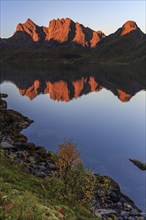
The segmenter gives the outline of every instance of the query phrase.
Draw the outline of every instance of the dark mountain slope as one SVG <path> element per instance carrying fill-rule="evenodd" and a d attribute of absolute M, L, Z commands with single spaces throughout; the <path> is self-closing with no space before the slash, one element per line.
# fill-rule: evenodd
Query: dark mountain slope
<path fill-rule="evenodd" d="M 141 60 L 145 60 L 146 39 L 146 35 L 140 30 L 135 22 L 131 21 L 128 21 L 120 28 L 114 33 L 108 36 L 102 40 L 102 41 L 94 50 L 91 57 L 94 59 L 106 60 L 111 61 L 109 60 L 113 60 L 125 62 L 129 62 Z"/>

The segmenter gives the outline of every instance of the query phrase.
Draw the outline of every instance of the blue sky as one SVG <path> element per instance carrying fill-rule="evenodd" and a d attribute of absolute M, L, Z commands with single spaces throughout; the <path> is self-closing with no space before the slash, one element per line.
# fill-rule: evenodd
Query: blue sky
<path fill-rule="evenodd" d="M 0 0 L 1 6 L 1 20 L 0 18 L 1 25 L 0 36 L 4 38 L 12 36 L 15 31 L 16 27 L 18 23 L 23 23 L 29 18 L 37 24 L 41 26 L 48 26 L 50 19 L 68 17 L 75 21 L 77 21 L 87 27 L 87 26 L 95 30 L 101 30 L 107 35 L 116 31 L 120 27 L 128 20 L 132 20 L 136 21 L 138 25 L 142 30 L 142 31 L 146 32 L 145 27 L 145 12 L 146 0 L 116 0 L 110 1 L 112 0 L 81 1 L 76 0 L 74 1 L 67 1 L 58 0 L 60 1 L 38 0 L 24 0 Z"/>

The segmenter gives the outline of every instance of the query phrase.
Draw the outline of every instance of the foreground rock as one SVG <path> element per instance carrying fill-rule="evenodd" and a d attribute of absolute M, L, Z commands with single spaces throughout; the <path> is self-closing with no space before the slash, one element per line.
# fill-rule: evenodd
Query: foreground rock
<path fill-rule="evenodd" d="M 143 220 L 146 218 L 141 214 L 141 210 L 135 206 L 134 202 L 122 193 L 119 186 L 112 178 L 105 176 L 97 176 L 97 186 L 95 195 L 95 199 L 92 204 L 92 209 L 96 216 L 101 217 L 104 219 L 127 220 Z"/>
<path fill-rule="evenodd" d="M 48 176 L 52 172 L 53 172 L 57 169 L 51 152 L 46 152 L 45 148 L 40 146 L 35 146 L 35 144 L 27 142 L 27 137 L 20 133 L 23 129 L 28 127 L 33 121 L 19 113 L 13 110 L 7 109 L 6 104 L 5 107 L 2 104 L 0 107 L 0 149 L 3 149 L 5 151 L 5 155 L 10 159 L 22 165 L 29 172 L 36 176 L 40 177 L 44 177 Z M 132 200 L 131 200 L 121 192 L 118 184 L 112 179 L 106 176 L 100 176 L 95 174 L 97 182 L 97 186 L 95 190 L 95 198 L 91 205 L 92 207 L 92 212 L 94 212 L 96 216 L 101 217 L 102 219 L 137 220 L 145 220 L 146 218 L 141 215 L 141 211 L 135 205 Z M 3 94 L 0 94 L 0 99 L 1 103 L 6 103 L 1 99 L 7 96 Z"/>
<path fill-rule="evenodd" d="M 132 163 L 140 169 L 142 170 L 146 170 L 146 163 L 142 163 L 141 161 L 134 159 L 129 159 Z"/>

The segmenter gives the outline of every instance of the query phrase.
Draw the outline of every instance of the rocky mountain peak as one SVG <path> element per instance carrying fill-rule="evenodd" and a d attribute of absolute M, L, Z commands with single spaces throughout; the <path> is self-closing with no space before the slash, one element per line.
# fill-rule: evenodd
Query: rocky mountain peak
<path fill-rule="evenodd" d="M 25 23 L 21 24 L 23 23 L 19 23 L 16 28 L 16 31 L 26 31 L 28 29 L 31 31 L 36 30 L 37 25 L 30 19 L 27 19 Z"/>
<path fill-rule="evenodd" d="M 62 18 L 60 19 L 54 19 L 49 22 L 48 33 L 46 39 L 46 40 L 50 41 L 48 40 L 53 40 L 59 43 L 61 43 L 65 42 L 69 40 L 69 34 L 72 30 L 72 26 L 74 23 L 71 19 L 67 18 Z"/>
<path fill-rule="evenodd" d="M 33 27 L 38 26 L 29 18 L 28 18 L 25 23 L 25 25 L 27 25 L 29 27 Z"/>
<path fill-rule="evenodd" d="M 40 33 L 39 28 L 31 19 L 27 19 L 25 23 L 21 24 L 21 23 L 18 24 L 16 28 L 16 32 L 25 32 L 30 35 L 35 42 L 39 41 L 40 40 L 39 31 Z"/>
<path fill-rule="evenodd" d="M 100 31 L 96 31 L 97 34 L 101 37 L 106 37 L 106 36 L 103 32 L 99 30 Z"/>
<path fill-rule="evenodd" d="M 67 26 L 73 22 L 74 23 L 70 18 L 64 18 L 66 19 L 62 18 L 60 19 L 54 19 L 49 22 L 49 26 L 48 27 L 50 31 L 52 31 L 56 29 L 58 29 L 64 27 L 64 29 L 66 25 Z"/>
<path fill-rule="evenodd" d="M 122 26 L 122 30 L 121 35 L 124 35 L 132 31 L 137 29 L 138 27 L 136 23 L 137 22 L 131 21 L 130 20 L 128 21 Z"/>
<path fill-rule="evenodd" d="M 40 27 L 34 23 L 31 19 L 28 18 L 25 23 L 21 24 L 20 22 L 17 26 L 15 34 L 16 34 L 16 37 L 20 37 L 25 35 L 22 34 L 28 34 L 24 36 L 26 37 L 28 35 L 31 37 L 34 42 L 43 42 L 45 46 L 49 47 L 55 47 L 60 44 L 64 43 L 66 44 L 87 47 L 92 47 L 90 48 L 96 47 L 96 46 L 101 39 L 105 37 L 105 35 L 100 31 L 94 31 L 88 27 L 84 27 L 83 25 L 78 22 L 75 23 L 74 21 L 69 18 L 62 18 L 54 19 L 50 21 L 48 27 Z"/>

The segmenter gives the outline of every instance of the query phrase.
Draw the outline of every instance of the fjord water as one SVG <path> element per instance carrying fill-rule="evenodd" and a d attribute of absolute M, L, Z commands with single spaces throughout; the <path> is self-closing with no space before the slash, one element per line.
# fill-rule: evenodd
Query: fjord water
<path fill-rule="evenodd" d="M 81 154 L 82 161 L 86 167 L 93 168 L 95 172 L 112 177 L 119 183 L 122 191 L 127 195 L 144 211 L 146 202 L 145 193 L 146 174 L 131 163 L 129 158 L 145 161 L 146 148 L 145 135 L 145 103 L 146 77 L 144 72 L 138 68 L 116 67 L 87 67 L 80 65 L 80 66 L 36 68 L 6 68 L 2 69 L 1 80 L 1 92 L 8 94 L 8 107 L 14 109 L 31 118 L 34 122 L 30 127 L 23 131 L 30 141 L 38 145 L 45 146 L 48 150 L 52 150 L 56 151 L 58 144 L 64 143 L 65 140 L 72 140 L 76 145 Z"/>

